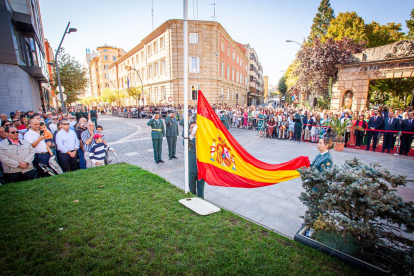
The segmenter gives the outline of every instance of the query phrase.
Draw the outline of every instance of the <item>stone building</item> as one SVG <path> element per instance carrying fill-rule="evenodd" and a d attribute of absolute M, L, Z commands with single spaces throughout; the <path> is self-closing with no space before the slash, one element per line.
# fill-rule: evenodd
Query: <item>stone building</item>
<path fill-rule="evenodd" d="M 125 90 L 129 87 L 135 87 L 140 88 L 142 84 L 145 92 L 141 97 L 140 104 L 182 104 L 184 100 L 183 75 L 183 20 L 168 20 L 148 35 L 135 47 L 109 66 L 110 72 L 110 80 L 116 85 L 110 89 Z M 199 88 L 205 95 L 209 102 L 213 104 L 224 103 L 235 105 L 236 103 L 243 104 L 247 102 L 248 84 L 248 59 L 237 44 L 219 23 L 211 21 L 190 21 L 188 22 L 189 88 L 189 104 L 197 104 L 197 92 Z"/>
<path fill-rule="evenodd" d="M 97 47 L 97 53 L 90 53 L 86 55 L 86 60 L 90 59 L 89 68 L 90 88 L 90 96 L 95 97 L 99 97 L 104 89 L 110 89 L 115 87 L 113 83 L 111 85 L 109 74 L 109 65 L 116 61 L 125 54 L 123 48 L 118 48 L 111 46 L 105 45 L 103 46 Z"/>
<path fill-rule="evenodd" d="M 44 37 L 39 5 L 38 0 L 29 0 L 25 1 L 13 0 L 0 0 L 0 99 L 0 111 L 7 114 L 15 110 L 27 111 L 32 110 L 37 111 L 42 107 L 48 108 L 48 100 L 51 95 L 51 90 L 48 82 L 49 74 L 47 70 L 45 61 L 46 53 Z"/>

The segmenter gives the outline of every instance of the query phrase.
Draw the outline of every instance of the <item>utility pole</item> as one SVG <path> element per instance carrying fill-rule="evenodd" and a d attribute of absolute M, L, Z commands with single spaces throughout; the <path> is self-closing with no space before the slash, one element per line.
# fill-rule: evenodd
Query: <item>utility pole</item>
<path fill-rule="evenodd" d="M 212 18 L 213 16 L 213 20 L 214 22 L 217 17 L 218 19 L 218 14 L 216 17 L 215 6 L 220 4 L 212 3 L 214 4 L 206 4 L 208 5 L 212 5 L 213 7 L 213 14 Z"/>

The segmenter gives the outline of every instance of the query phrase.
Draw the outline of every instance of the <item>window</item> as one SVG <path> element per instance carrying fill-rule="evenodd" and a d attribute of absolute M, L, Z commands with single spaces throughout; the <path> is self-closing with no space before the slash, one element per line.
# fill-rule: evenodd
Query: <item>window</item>
<path fill-rule="evenodd" d="M 237 62 L 236 60 L 237 65 L 239 62 L 239 56 L 237 54 L 236 58 Z"/>
<path fill-rule="evenodd" d="M 189 72 L 192 73 L 199 73 L 200 71 L 199 57 L 190 57 L 189 60 Z"/>
<path fill-rule="evenodd" d="M 224 63 L 222 60 L 221 65 L 221 75 L 223 78 L 224 74 Z"/>
<path fill-rule="evenodd" d="M 144 77 L 145 70 L 143 67 L 141 70 L 141 81 Z"/>
<path fill-rule="evenodd" d="M 152 70 L 153 69 L 151 64 L 150 66 L 149 64 L 148 69 L 148 78 L 151 78 Z"/>
<path fill-rule="evenodd" d="M 197 44 L 198 42 L 198 33 L 189 33 L 189 43 L 193 44 Z"/>
<path fill-rule="evenodd" d="M 235 60 L 235 51 L 233 49 L 233 55 L 232 59 Z"/>
<path fill-rule="evenodd" d="M 221 51 L 224 52 L 224 42 L 222 39 L 221 44 Z"/>
<path fill-rule="evenodd" d="M 144 51 L 141 51 L 141 61 L 145 60 L 144 59 Z"/>
<path fill-rule="evenodd" d="M 154 65 L 154 77 L 157 77 L 158 76 L 159 66 L 158 62 L 157 61 Z"/>
<path fill-rule="evenodd" d="M 131 65 L 134 65 L 135 63 L 135 57 L 132 57 L 132 61 Z"/>
<path fill-rule="evenodd" d="M 105 83 L 105 88 L 109 88 L 109 83 Z"/>
<path fill-rule="evenodd" d="M 113 61 L 116 61 L 117 57 L 116 59 L 116 56 L 113 56 Z"/>
<path fill-rule="evenodd" d="M 104 70 L 108 69 L 108 66 L 110 65 L 104 65 L 103 68 Z"/>
<path fill-rule="evenodd" d="M 162 86 L 161 88 L 162 98 L 165 102 L 166 99 L 166 91 L 165 86 Z"/>
<path fill-rule="evenodd" d="M 230 79 L 230 68 L 228 64 L 227 69 L 227 79 Z"/>
<path fill-rule="evenodd" d="M 155 96 L 154 94 L 155 98 L 156 103 L 159 99 L 158 91 L 158 87 L 156 87 L 155 90 Z"/>
<path fill-rule="evenodd" d="M 234 68 L 232 68 L 232 81 L 234 81 Z"/>
<path fill-rule="evenodd" d="M 227 94 L 227 100 L 230 100 L 230 90 L 228 87 Z"/>
<path fill-rule="evenodd" d="M 104 58 L 105 61 L 109 60 L 108 59 L 108 55 L 105 55 Z"/>
<path fill-rule="evenodd" d="M 136 54 L 136 63 L 139 63 L 139 54 Z"/>
<path fill-rule="evenodd" d="M 164 49 L 164 37 L 160 37 L 160 49 Z"/>
<path fill-rule="evenodd" d="M 109 74 L 104 74 L 104 78 L 107 79 L 109 79 Z"/>
<path fill-rule="evenodd" d="M 228 57 L 230 57 L 230 48 L 228 44 L 227 51 Z"/>
<path fill-rule="evenodd" d="M 158 46 L 157 41 L 154 41 L 153 44 L 153 51 L 155 54 L 158 50 Z"/>
<path fill-rule="evenodd" d="M 240 65 L 243 69 L 243 63 L 241 57 L 240 60 Z"/>
<path fill-rule="evenodd" d="M 103 49 L 103 52 L 107 52 L 107 49 Z"/>
<path fill-rule="evenodd" d="M 152 53 L 151 46 L 151 45 L 148 45 L 147 48 L 147 53 L 149 57 Z"/>
<path fill-rule="evenodd" d="M 165 68 L 166 70 L 165 65 L 165 59 L 163 60 L 161 60 L 161 64 L 160 66 L 161 72 L 160 70 L 160 75 L 165 75 L 166 73 L 166 72 Z"/>
<path fill-rule="evenodd" d="M 236 71 L 236 82 L 239 82 L 239 73 L 240 72 Z"/>

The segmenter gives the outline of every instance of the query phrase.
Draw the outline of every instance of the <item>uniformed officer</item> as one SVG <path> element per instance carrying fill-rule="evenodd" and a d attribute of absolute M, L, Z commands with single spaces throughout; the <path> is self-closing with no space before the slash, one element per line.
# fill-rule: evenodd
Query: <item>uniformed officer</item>
<path fill-rule="evenodd" d="M 204 179 L 198 180 L 197 155 L 196 157 L 196 138 L 197 126 L 195 122 L 191 122 L 189 127 L 188 150 L 189 172 L 189 188 L 191 193 L 199 197 L 204 199 L 204 191 L 205 181 Z"/>
<path fill-rule="evenodd" d="M 169 157 L 169 161 L 173 158 L 177 158 L 176 155 L 176 145 L 178 133 L 178 122 L 172 111 L 171 112 L 165 119 L 166 129 L 166 136 L 168 145 Z"/>
<path fill-rule="evenodd" d="M 89 120 L 93 122 L 94 122 L 95 126 L 96 129 L 97 127 L 97 122 L 98 116 L 96 107 L 93 107 L 92 111 L 91 109 L 89 113 L 90 113 L 89 115 L 90 119 Z"/>
<path fill-rule="evenodd" d="M 302 124 L 304 116 L 303 114 L 302 116 L 302 109 L 301 109 L 295 114 L 294 118 L 298 120 L 299 121 L 295 122 L 295 130 L 294 134 L 295 136 L 295 140 L 300 140 L 301 138 L 302 128 Z"/>
<path fill-rule="evenodd" d="M 152 129 L 151 136 L 153 144 L 154 158 L 156 163 L 163 163 L 165 162 L 161 159 L 162 149 L 162 141 L 164 136 L 165 138 L 165 131 L 163 122 L 159 119 L 159 115 L 155 114 L 152 118 L 147 124 L 149 127 L 150 125 Z"/>
<path fill-rule="evenodd" d="M 223 124 L 226 128 L 228 131 L 229 129 L 229 122 L 227 114 L 226 116 L 226 111 L 222 110 L 224 111 L 220 111 L 220 119 Z"/>
<path fill-rule="evenodd" d="M 319 151 L 318 155 L 315 158 L 311 164 L 311 167 L 314 167 L 320 171 L 324 170 L 325 169 L 331 168 L 333 164 L 333 160 L 329 152 L 329 150 L 333 148 L 333 144 L 332 139 L 328 138 L 325 137 L 320 139 L 317 145 L 317 148 Z"/>

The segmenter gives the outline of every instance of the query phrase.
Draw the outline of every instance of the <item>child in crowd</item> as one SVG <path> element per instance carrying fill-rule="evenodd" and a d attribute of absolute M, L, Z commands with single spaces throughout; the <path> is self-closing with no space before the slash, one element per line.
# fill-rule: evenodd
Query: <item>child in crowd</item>
<path fill-rule="evenodd" d="M 99 125 L 96 127 L 96 129 L 99 133 L 100 134 L 102 135 L 103 129 L 103 127 Z"/>
<path fill-rule="evenodd" d="M 319 140 L 319 127 L 316 126 L 319 126 L 319 123 L 316 121 L 312 123 L 311 136 L 311 142 L 313 143 L 317 143 Z"/>
<path fill-rule="evenodd" d="M 99 166 L 103 166 L 105 161 L 105 156 L 107 148 L 108 149 L 114 152 L 116 152 L 114 149 L 108 146 L 103 143 L 102 135 L 96 133 L 93 137 L 94 141 L 95 139 L 95 144 L 92 148 L 89 157 L 92 163 L 92 167 Z"/>
<path fill-rule="evenodd" d="M 233 119 L 233 127 L 236 127 L 237 119 L 237 111 L 235 110 L 233 110 L 233 115 L 232 113 Z"/>

